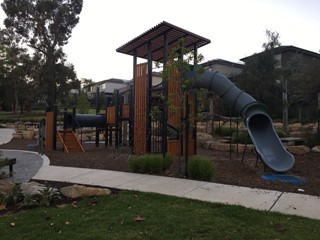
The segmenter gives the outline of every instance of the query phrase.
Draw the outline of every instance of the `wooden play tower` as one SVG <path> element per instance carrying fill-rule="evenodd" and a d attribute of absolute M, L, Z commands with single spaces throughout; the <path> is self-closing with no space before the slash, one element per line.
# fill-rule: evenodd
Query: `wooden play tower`
<path fill-rule="evenodd" d="M 196 103 L 196 91 L 189 92 L 185 99 L 181 105 L 180 97 L 182 93 L 180 88 L 174 79 L 163 79 L 160 87 L 156 87 L 152 85 L 153 74 L 152 70 L 153 62 L 160 62 L 165 69 L 168 62 L 168 56 L 171 50 L 179 45 L 183 39 L 184 47 L 194 52 L 194 59 L 197 59 L 197 52 L 198 48 L 210 43 L 210 40 L 178 27 L 166 22 L 162 22 L 117 49 L 118 52 L 133 56 L 133 98 L 131 99 L 132 111 L 132 122 L 130 132 L 133 148 L 133 153 L 137 155 L 154 152 L 169 153 L 173 155 L 183 154 L 192 155 L 196 153 L 196 114 L 197 110 Z M 190 124 L 185 124 L 182 136 L 183 141 L 170 136 L 168 126 L 179 127 L 184 116 L 188 116 Z M 153 105 L 158 105 L 160 112 L 158 119 L 159 124 L 155 124 L 156 120 L 151 113 Z M 155 93 L 160 91 L 164 99 L 162 102 L 155 99 Z M 169 102 L 179 110 L 173 111 L 163 102 Z M 138 64 L 137 58 L 147 59 L 147 62 Z M 174 78 L 174 74 L 169 77 Z M 156 134 L 154 129 L 158 129 Z"/>

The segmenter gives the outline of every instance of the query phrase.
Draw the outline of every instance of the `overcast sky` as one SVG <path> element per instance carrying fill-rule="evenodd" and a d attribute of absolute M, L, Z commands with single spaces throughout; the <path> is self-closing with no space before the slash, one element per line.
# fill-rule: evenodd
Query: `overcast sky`
<path fill-rule="evenodd" d="M 263 43 L 267 41 L 265 33 L 266 29 L 279 32 L 281 45 L 291 45 L 319 53 L 320 47 L 320 0 L 207 0 L 197 1 L 185 0 L 181 1 L 169 0 L 154 1 L 146 0 L 119 0 L 115 1 L 97 0 L 85 0 L 80 17 L 80 21 L 73 31 L 72 36 L 64 49 L 68 56 L 68 62 L 74 64 L 78 77 L 91 79 L 95 82 L 111 78 L 118 78 L 128 80 L 132 78 L 132 56 L 117 53 L 116 49 L 146 31 L 160 23 L 165 21 L 211 40 L 211 43 L 199 49 L 199 53 L 203 54 L 206 61 L 218 58 L 230 61 L 237 62 L 242 58 L 261 51 Z M 1 8 L 0 21 L 3 22 L 5 16 Z M 139 62 L 146 61 L 139 58 Z"/>

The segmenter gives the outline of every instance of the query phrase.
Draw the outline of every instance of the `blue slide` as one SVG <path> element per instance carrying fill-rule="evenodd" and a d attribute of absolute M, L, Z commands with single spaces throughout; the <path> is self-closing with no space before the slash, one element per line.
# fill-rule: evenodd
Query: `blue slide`
<path fill-rule="evenodd" d="M 238 112 L 243 119 L 256 150 L 259 157 L 266 166 L 277 172 L 287 172 L 294 166 L 295 160 L 293 155 L 286 150 L 274 129 L 272 120 L 267 113 L 266 106 L 256 100 L 251 96 L 238 88 L 230 80 L 220 73 L 208 71 L 201 74 L 198 74 L 194 72 L 190 72 L 186 73 L 185 78 L 188 79 L 192 78 L 197 79 L 195 83 L 195 88 L 205 88 L 216 93 L 226 103 L 233 109 Z"/>

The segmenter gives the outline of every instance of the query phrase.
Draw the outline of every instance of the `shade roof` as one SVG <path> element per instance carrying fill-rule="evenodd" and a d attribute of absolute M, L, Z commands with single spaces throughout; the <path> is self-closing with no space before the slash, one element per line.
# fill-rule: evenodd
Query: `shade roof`
<path fill-rule="evenodd" d="M 173 25 L 164 21 L 159 24 L 118 48 L 115 50 L 118 52 L 134 56 L 134 51 L 136 50 L 137 57 L 147 59 L 148 53 L 148 42 L 151 42 L 152 60 L 162 62 L 163 58 L 164 40 L 164 34 L 167 33 L 168 49 L 168 53 L 173 48 L 178 46 L 180 38 L 184 38 L 184 47 L 194 51 L 194 48 L 199 48 L 211 42 L 210 40 L 188 31 Z"/>

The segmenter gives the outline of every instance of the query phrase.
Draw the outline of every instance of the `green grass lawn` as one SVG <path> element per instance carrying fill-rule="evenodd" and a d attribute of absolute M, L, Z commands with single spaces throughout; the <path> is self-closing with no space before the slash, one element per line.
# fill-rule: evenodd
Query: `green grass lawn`
<path fill-rule="evenodd" d="M 87 198 L 66 207 L 54 208 L 40 208 L 22 211 L 14 214 L 0 216 L 0 239 L 6 240 L 13 239 L 33 240 L 40 239 L 117 239 L 178 239 L 251 239 L 319 239 L 320 229 L 320 221 L 305 218 L 249 209 L 243 207 L 209 203 L 162 195 L 128 191 L 124 191 L 117 195 L 93 198 Z"/>

